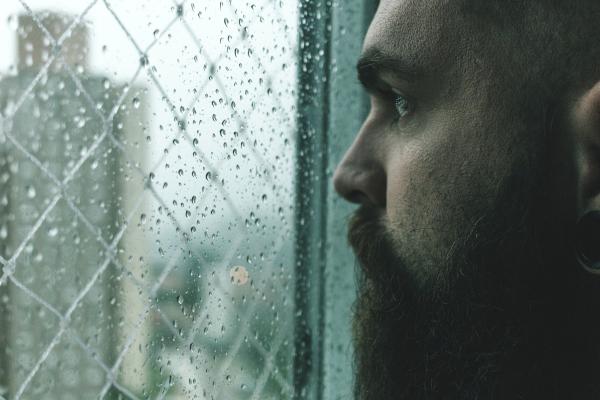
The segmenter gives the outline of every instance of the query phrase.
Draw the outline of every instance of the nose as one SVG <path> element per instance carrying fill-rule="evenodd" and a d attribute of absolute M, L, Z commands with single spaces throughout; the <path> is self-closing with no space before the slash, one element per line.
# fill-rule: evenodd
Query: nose
<path fill-rule="evenodd" d="M 347 152 L 335 171 L 333 181 L 334 186 L 339 195 L 351 202 L 359 204 L 372 206 L 380 208 L 385 208 L 386 202 L 386 174 L 382 164 L 377 156 L 377 152 L 364 136 L 361 133 Z"/>

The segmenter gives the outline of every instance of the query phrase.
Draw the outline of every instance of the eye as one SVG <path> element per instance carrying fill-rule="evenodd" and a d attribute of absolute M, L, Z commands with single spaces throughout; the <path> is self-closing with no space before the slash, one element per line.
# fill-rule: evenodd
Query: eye
<path fill-rule="evenodd" d="M 409 100 L 404 96 L 396 91 L 393 91 L 394 104 L 397 114 L 398 119 L 405 118 L 409 114 L 411 110 L 411 106 Z"/>

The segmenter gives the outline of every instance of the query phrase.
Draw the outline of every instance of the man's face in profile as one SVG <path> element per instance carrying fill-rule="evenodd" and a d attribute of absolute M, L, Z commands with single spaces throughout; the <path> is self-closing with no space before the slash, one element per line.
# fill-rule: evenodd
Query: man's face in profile
<path fill-rule="evenodd" d="M 359 77 L 371 97 L 371 111 L 335 174 L 335 187 L 342 196 L 361 205 L 350 224 L 349 238 L 363 270 L 354 324 L 357 375 L 356 394 L 359 399 L 504 399 L 559 398 L 562 393 L 589 395 L 596 389 L 587 383 L 598 356 L 587 338 L 597 332 L 597 323 L 588 311 L 598 305 L 595 286 L 573 260 L 570 236 L 584 200 L 580 190 L 583 185 L 576 160 L 576 143 L 570 118 L 571 106 L 561 94 L 555 71 L 546 72 L 529 63 L 518 33 L 508 33 L 503 26 L 506 22 L 483 19 L 468 10 L 464 1 L 415 1 L 383 0 L 369 29 L 358 66 Z M 488 39 L 495 30 L 503 33 L 496 44 Z"/>

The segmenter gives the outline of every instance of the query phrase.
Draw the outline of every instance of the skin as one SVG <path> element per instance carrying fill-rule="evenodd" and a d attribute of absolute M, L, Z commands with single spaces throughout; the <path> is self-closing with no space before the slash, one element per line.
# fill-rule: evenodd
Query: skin
<path fill-rule="evenodd" d="M 395 123 L 396 111 L 392 101 L 378 93 L 371 95 L 371 111 L 355 141 L 338 168 L 334 181 L 338 192 L 349 199 L 359 193 L 365 202 L 385 210 L 385 215 L 398 246 L 408 249 L 404 254 L 410 265 L 421 264 L 417 274 L 430 274 L 452 250 L 455 237 L 467 234 L 497 195 L 496 190 L 509 171 L 530 161 L 519 130 L 506 131 L 504 127 L 512 125 L 511 104 L 504 104 L 495 94 L 498 88 L 489 78 L 490 68 L 475 58 L 469 48 L 471 35 L 457 10 L 448 5 L 439 8 L 418 6 L 413 2 L 383 1 L 365 40 L 365 54 L 376 49 L 394 59 L 410 60 L 411 67 L 423 71 L 415 81 L 408 82 L 390 71 L 382 72 L 379 78 L 411 99 L 414 109 L 411 114 Z M 424 245 L 414 249 L 406 242 L 417 241 Z M 498 108 L 507 109 L 504 113 L 497 112 Z M 515 151 L 521 156 L 518 160 L 514 155 Z M 430 240 L 433 233 L 436 240 Z"/>
<path fill-rule="evenodd" d="M 600 331 L 595 317 L 583 310 L 600 303 L 598 278 L 577 264 L 570 241 L 578 217 L 597 206 L 600 187 L 600 85 L 593 69 L 567 78 L 565 65 L 535 68 L 535 61 L 527 58 L 526 40 L 516 42 L 514 34 L 494 35 L 505 41 L 494 43 L 482 34 L 480 21 L 464 11 L 463 1 L 382 0 L 366 37 L 358 72 L 371 96 L 371 111 L 335 173 L 334 186 L 341 196 L 362 206 L 350 228 L 350 239 L 364 272 L 357 309 L 355 338 L 358 356 L 357 398 L 367 399 L 567 398 L 598 398 L 600 390 L 589 374 L 600 369 L 596 339 Z M 397 107 L 398 96 L 408 101 L 409 107 Z M 550 347 L 554 358 L 546 359 Z M 550 59 L 539 66 L 551 65 Z"/>

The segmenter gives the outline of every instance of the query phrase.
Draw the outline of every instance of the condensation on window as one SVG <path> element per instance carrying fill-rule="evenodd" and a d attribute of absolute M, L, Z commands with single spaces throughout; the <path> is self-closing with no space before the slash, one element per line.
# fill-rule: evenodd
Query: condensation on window
<path fill-rule="evenodd" d="M 293 390 L 294 271 L 293 251 L 298 12 L 297 0 L 172 2 L 163 0 L 137 2 L 126 0 L 4 0 L 0 12 L 0 396 L 11 399 L 291 399 Z"/>

